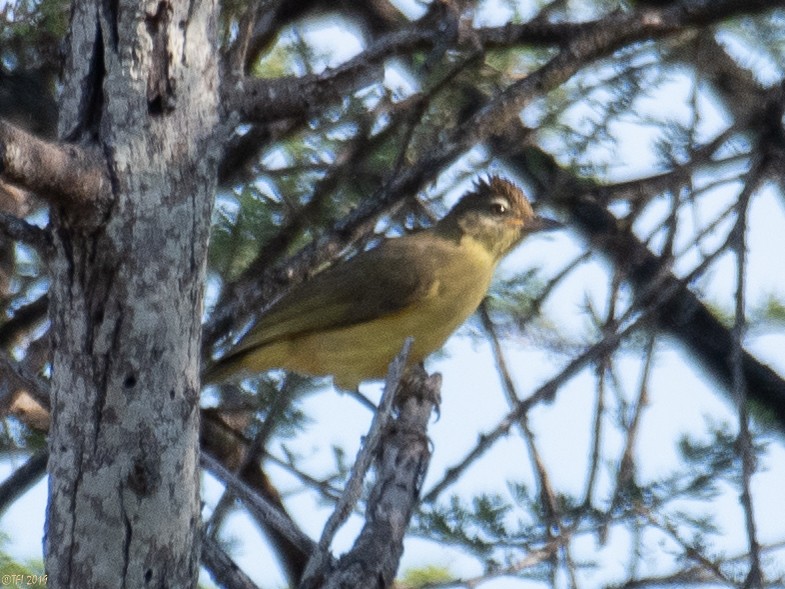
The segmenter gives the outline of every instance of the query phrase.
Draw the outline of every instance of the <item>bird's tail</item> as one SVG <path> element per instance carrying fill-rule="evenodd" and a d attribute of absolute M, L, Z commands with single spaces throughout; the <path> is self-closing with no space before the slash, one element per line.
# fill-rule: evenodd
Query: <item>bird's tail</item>
<path fill-rule="evenodd" d="M 277 342 L 253 348 L 229 352 L 224 356 L 208 364 L 203 368 L 201 376 L 203 386 L 236 380 L 264 372 L 274 368 L 286 368 L 286 348 Z"/>

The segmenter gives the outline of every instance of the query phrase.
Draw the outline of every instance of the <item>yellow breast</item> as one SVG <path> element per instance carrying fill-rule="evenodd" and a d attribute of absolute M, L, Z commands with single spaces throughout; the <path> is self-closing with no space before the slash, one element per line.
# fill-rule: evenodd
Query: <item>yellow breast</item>
<path fill-rule="evenodd" d="M 355 388 L 362 380 L 383 378 L 393 357 L 400 351 L 406 338 L 413 337 L 413 342 L 408 363 L 419 362 L 441 347 L 450 335 L 474 312 L 487 292 L 495 265 L 479 244 L 461 243 L 453 252 L 443 256 L 425 295 L 399 311 L 353 325 L 297 335 L 281 339 L 264 346 L 242 360 L 243 367 L 249 372 L 260 372 L 274 368 L 282 368 L 311 376 L 333 375 L 337 386 L 348 389 Z"/>

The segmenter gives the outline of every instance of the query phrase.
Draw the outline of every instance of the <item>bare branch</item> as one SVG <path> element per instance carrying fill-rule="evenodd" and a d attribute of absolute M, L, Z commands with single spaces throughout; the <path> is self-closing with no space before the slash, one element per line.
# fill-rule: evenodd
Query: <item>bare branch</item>
<path fill-rule="evenodd" d="M 295 388 L 292 385 L 291 378 L 287 378 L 273 400 L 258 431 L 251 442 L 247 447 L 237 443 L 230 443 L 227 448 L 237 454 L 242 454 L 242 458 L 230 467 L 237 476 L 253 487 L 257 487 L 253 480 L 249 480 L 248 474 L 260 469 L 261 461 L 265 454 L 267 443 L 286 408 L 290 406 Z M 209 520 L 203 524 L 206 531 L 211 537 L 215 537 L 219 531 L 225 517 L 234 504 L 235 497 L 229 489 L 225 489 L 223 493 L 218 500 Z M 220 425 L 226 425 L 217 413 L 211 411 L 209 427 L 212 431 L 212 436 L 202 434 L 202 446 L 215 456 L 218 444 L 216 438 L 220 436 L 216 431 L 217 425 L 212 418 L 220 420 Z M 273 497 L 263 491 L 271 491 L 272 484 L 265 484 L 259 491 L 283 510 L 283 505 L 278 497 Z M 224 459 L 222 463 L 229 468 L 228 460 Z M 239 439 L 240 434 L 236 432 Z"/>
<path fill-rule="evenodd" d="M 281 7 L 285 3 L 281 0 L 254 0 L 246 6 L 245 11 L 239 20 L 237 37 L 227 52 L 225 58 L 226 65 L 228 69 L 239 74 L 244 74 L 251 62 L 248 57 L 255 57 L 255 54 L 249 55 L 249 48 L 254 38 L 259 36 L 258 27 L 268 31 L 272 26 Z"/>
<path fill-rule="evenodd" d="M 49 299 L 48 295 L 42 295 L 41 297 L 15 310 L 14 314 L 0 326 L 0 347 L 4 348 L 22 334 L 46 318 L 49 303 Z"/>
<path fill-rule="evenodd" d="M 637 399 L 632 419 L 627 428 L 624 446 L 616 473 L 616 479 L 611 501 L 601 525 L 599 534 L 604 543 L 607 537 L 607 527 L 613 516 L 615 509 L 622 503 L 624 495 L 635 482 L 636 471 L 634 454 L 643 414 L 648 402 L 649 378 L 653 367 L 656 338 L 655 334 L 649 334 L 646 345 L 644 363 Z M 587 505 L 589 499 L 587 494 Z"/>
<path fill-rule="evenodd" d="M 4 513 L 11 504 L 25 493 L 41 479 L 45 475 L 48 458 L 48 450 L 41 450 L 29 458 L 23 465 L 18 468 L 0 484 L 0 514 Z"/>
<path fill-rule="evenodd" d="M 77 145 L 52 143 L 38 138 L 4 121 L 0 121 L 0 174 L 9 180 L 26 188 L 55 203 L 103 208 L 109 201 L 110 189 L 110 180 L 104 167 L 96 162 L 103 161 L 97 154 Z"/>
<path fill-rule="evenodd" d="M 232 560 L 210 535 L 202 532 L 201 541 L 201 563 L 208 571 L 219 586 L 228 589 L 258 589 L 258 587 Z"/>
<path fill-rule="evenodd" d="M 761 564 L 760 545 L 757 535 L 757 526 L 754 514 L 751 487 L 752 477 L 756 468 L 756 460 L 750 428 L 747 399 L 748 393 L 744 370 L 744 354 L 743 343 L 747 328 L 746 305 L 747 244 L 746 237 L 748 208 L 751 196 L 759 188 L 763 175 L 760 161 L 750 172 L 737 202 L 737 219 L 732 233 L 734 238 L 733 247 L 736 257 L 736 284 L 734 324 L 731 334 L 732 345 L 730 353 L 732 373 L 731 384 L 732 392 L 736 401 L 739 421 L 739 430 L 737 438 L 737 450 L 741 459 L 741 488 L 740 501 L 744 512 L 749 552 L 749 571 L 743 587 L 753 589 L 762 587 L 763 575 Z"/>
<path fill-rule="evenodd" d="M 556 494 L 544 462 L 537 447 L 535 437 L 529 426 L 527 415 L 523 413 L 518 420 L 518 426 L 525 440 L 534 469 L 544 516 L 547 522 L 548 534 L 561 531 L 561 515 Z M 490 342 L 497 371 L 501 377 L 502 387 L 510 409 L 514 409 L 520 404 L 521 400 L 509 371 L 503 349 L 494 325 L 488 312 L 487 305 L 482 304 L 478 310 L 482 325 Z"/>
<path fill-rule="evenodd" d="M 490 568 L 480 575 L 469 578 L 453 579 L 443 582 L 429 583 L 426 587 L 430 589 L 454 589 L 458 587 L 464 587 L 468 589 L 474 589 L 494 579 L 500 579 L 508 576 L 515 577 L 522 571 L 536 566 L 555 557 L 565 541 L 560 538 L 549 542 L 540 547 L 528 550 L 524 556 L 505 566 L 496 568 Z"/>
<path fill-rule="evenodd" d="M 224 91 L 224 102 L 228 110 L 238 112 L 242 121 L 260 123 L 293 117 L 301 117 L 323 108 L 327 104 L 340 101 L 348 95 L 381 79 L 383 72 L 382 63 L 360 59 L 355 59 L 342 66 L 317 74 L 311 74 L 300 77 L 291 77 L 268 79 L 245 77 L 240 82 L 223 84 Z"/>
<path fill-rule="evenodd" d="M 204 467 L 231 489 L 234 494 L 242 501 L 255 518 L 265 521 L 270 526 L 277 530 L 290 541 L 297 546 L 300 551 L 306 554 L 312 554 L 316 548 L 316 544 L 299 529 L 294 524 L 290 518 L 280 512 L 279 508 L 253 491 L 250 487 L 222 465 L 218 460 L 207 454 L 202 453 L 201 460 Z"/>
<path fill-rule="evenodd" d="M 286 287 L 304 280 L 314 268 L 333 261 L 351 244 L 372 232 L 381 213 L 393 214 L 402 203 L 404 195 L 412 193 L 407 189 L 412 178 L 410 174 L 390 184 L 382 187 L 360 207 L 339 221 L 322 237 L 312 242 L 285 261 L 267 267 L 261 272 L 242 278 L 232 285 L 231 295 L 225 299 L 204 328 L 206 346 L 210 344 L 233 324 L 238 316 L 246 320 L 248 308 L 260 307 L 260 302 L 269 302 Z M 424 169 L 417 169 L 418 173 L 425 173 Z"/>
<path fill-rule="evenodd" d="M 696 549 L 694 543 L 683 537 L 681 530 L 675 525 L 664 515 L 646 510 L 638 512 L 652 526 L 661 530 L 667 534 L 680 546 L 684 553 L 684 557 L 696 563 L 703 575 L 707 575 L 713 580 L 717 580 L 729 586 L 735 585 L 734 579 L 723 571 L 722 565 L 713 558 L 706 555 L 701 551 Z"/>
<path fill-rule="evenodd" d="M 595 361 L 610 350 L 615 349 L 624 338 L 640 328 L 643 318 L 639 318 L 621 330 L 608 334 L 599 341 L 589 347 L 581 354 L 574 359 L 554 377 L 540 387 L 528 397 L 519 401 L 511 411 L 506 414 L 493 430 L 479 436 L 479 443 L 457 465 L 447 469 L 443 478 L 430 489 L 423 499 L 423 503 L 430 503 L 435 501 L 441 492 L 457 480 L 462 472 L 488 451 L 497 440 L 506 435 L 514 424 L 518 423 L 522 416 L 526 414 L 531 407 L 544 401 L 551 400 L 559 387 L 571 378 L 587 365 Z"/>
<path fill-rule="evenodd" d="M 775 5 L 784 4 L 783 0 L 774 3 L 763 0 L 744 2 L 737 0 L 728 0 L 709 4 L 675 5 L 666 9 L 637 11 L 631 14 L 619 13 L 583 25 L 579 34 L 572 36 L 562 50 L 538 70 L 516 82 L 481 109 L 466 125 L 467 140 L 471 144 L 481 141 L 491 135 L 500 135 L 506 132 L 509 123 L 517 117 L 519 112 L 536 97 L 541 96 L 569 79 L 582 68 L 597 59 L 610 56 L 613 52 L 631 43 L 664 37 L 670 34 L 683 31 L 685 27 L 716 22 L 742 12 L 747 13 L 770 9 Z"/>
<path fill-rule="evenodd" d="M 378 446 L 387 427 L 391 416 L 395 396 L 405 372 L 406 362 L 412 343 L 412 338 L 407 338 L 400 353 L 391 362 L 386 379 L 383 394 L 370 425 L 368 433 L 365 437 L 354 463 L 344 491 L 326 523 L 319 541 L 319 547 L 321 551 L 328 551 L 337 530 L 346 520 L 359 500 L 362 489 L 362 484 L 376 454 Z"/>
<path fill-rule="evenodd" d="M 18 362 L 8 357 L 4 351 L 0 350 L 0 375 L 11 377 L 0 379 L 0 401 L 4 401 L 7 396 L 11 394 L 11 384 L 14 383 L 21 387 L 26 388 L 35 399 L 44 407 L 48 409 L 49 399 L 49 388 L 48 383 L 39 378 L 37 375 L 30 374 L 28 370 Z"/>
<path fill-rule="evenodd" d="M 771 5 L 759 0 L 752 5 L 736 0 L 727 0 L 722 3 L 687 11 L 675 10 L 651 11 L 615 16 L 611 27 L 604 19 L 590 24 L 556 56 L 538 70 L 514 84 L 493 100 L 489 101 L 465 122 L 454 129 L 416 162 L 392 176 L 368 199 L 367 206 L 361 206 L 317 241 L 304 248 L 285 264 L 273 267 L 242 289 L 242 300 L 256 303 L 273 298 L 262 295 L 280 293 L 281 286 L 300 281 L 310 269 L 331 260 L 358 235 L 367 230 L 375 215 L 404 195 L 414 194 L 435 179 L 438 172 L 472 147 L 492 137 L 498 132 L 507 133 L 510 121 L 516 118 L 523 107 L 570 78 L 583 67 L 600 57 L 608 56 L 624 44 L 672 33 L 689 24 L 718 20 L 741 11 L 747 12 L 767 8 Z M 411 48 L 432 42 L 433 31 L 414 26 L 404 30 L 390 33 L 342 67 L 352 67 L 356 64 L 374 62 L 404 48 Z M 223 305 L 205 328 L 208 335 L 225 330 L 229 317 L 236 315 L 238 302 Z M 510 151 L 497 145 L 501 152 Z M 516 136 L 515 145 L 520 143 Z"/>
<path fill-rule="evenodd" d="M 466 469 L 489 450 L 497 440 L 508 434 L 512 426 L 534 406 L 542 402 L 552 401 L 559 387 L 566 382 L 586 366 L 597 361 L 619 346 L 624 339 L 648 324 L 670 298 L 707 269 L 713 260 L 728 249 L 728 241 L 719 247 L 712 255 L 708 256 L 681 281 L 672 282 L 668 280 L 669 274 L 665 272 L 651 279 L 640 298 L 647 302 L 640 308 L 633 305 L 615 324 L 615 330 L 606 332 L 601 339 L 577 356 L 555 376 L 541 386 L 528 397 L 517 403 L 515 407 L 502 418 L 495 428 L 488 433 L 480 435 L 477 445 L 455 466 L 446 470 L 444 477 L 423 497 L 423 502 L 434 502 L 443 491 L 457 480 Z"/>
<path fill-rule="evenodd" d="M 259 460 L 252 460 L 253 449 L 244 437 L 225 422 L 219 412 L 213 409 L 202 409 L 200 423 L 200 440 L 203 454 L 208 454 L 230 472 L 235 471 L 237 477 L 254 493 L 261 498 L 283 518 L 289 520 L 288 527 L 297 528 L 286 510 L 280 495 L 263 470 Z M 270 523 L 262 513 L 249 509 L 249 514 L 264 532 L 270 541 L 271 547 L 292 585 L 297 583 L 306 565 L 309 553 L 303 551 L 300 543 L 291 540 L 288 534 L 281 532 L 276 525 Z M 205 533 L 212 533 L 215 522 L 211 519 L 205 526 Z M 214 517 L 220 519 L 221 499 L 215 507 Z M 228 485 L 224 494 L 228 497 L 237 497 Z"/>
<path fill-rule="evenodd" d="M 672 274 L 666 263 L 648 249 L 629 228 L 619 226 L 616 218 L 596 201 L 593 187 L 560 167 L 552 156 L 538 149 L 526 147 L 504 158 L 511 167 L 533 182 L 540 197 L 569 214 L 576 229 L 588 236 L 595 248 L 611 260 L 624 274 L 626 279 L 634 288 L 640 304 L 647 304 L 648 297 L 655 296 L 661 299 L 660 307 L 653 316 L 658 328 L 676 336 L 713 375 L 729 390 L 732 379 L 732 370 L 728 355 L 732 345 L 730 332 L 689 289 L 686 283 Z M 745 377 L 750 400 L 760 405 L 780 428 L 785 427 L 785 381 L 773 370 L 745 351 L 743 359 Z M 520 143 L 514 139 L 516 131 L 508 131 L 506 144 Z M 658 292 L 651 289 L 653 282 L 661 287 Z M 668 293 L 669 299 L 662 299 L 663 293 Z"/>
<path fill-rule="evenodd" d="M 414 375 L 410 372 L 396 402 L 400 411 L 385 433 L 377 460 L 376 479 L 368 500 L 365 525 L 352 548 L 333 566 L 323 561 L 310 563 L 300 589 L 366 589 L 371 586 L 388 587 L 392 584 L 403 549 L 403 538 L 420 495 L 421 486 L 430 458 L 429 442 L 427 436 L 427 425 L 438 402 L 441 377 L 437 374 L 429 376 L 421 369 Z"/>
<path fill-rule="evenodd" d="M 51 237 L 47 231 L 29 223 L 13 215 L 0 211 L 0 232 L 12 240 L 22 242 L 33 246 L 40 250 L 46 250 L 51 247 L 52 243 Z"/>

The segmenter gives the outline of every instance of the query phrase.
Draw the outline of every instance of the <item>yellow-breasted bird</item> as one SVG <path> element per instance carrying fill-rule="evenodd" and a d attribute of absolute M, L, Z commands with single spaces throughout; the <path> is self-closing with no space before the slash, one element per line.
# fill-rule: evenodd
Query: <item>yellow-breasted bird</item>
<path fill-rule="evenodd" d="M 384 377 L 389 363 L 400 350 L 406 337 L 414 338 L 409 357 L 410 364 L 419 362 L 442 346 L 447 339 L 477 308 L 486 294 L 497 264 L 523 237 L 531 233 L 560 226 L 557 222 L 537 216 L 520 189 L 507 180 L 495 176 L 478 182 L 473 190 L 462 197 L 450 212 L 432 227 L 402 237 L 386 239 L 376 247 L 330 267 L 291 289 L 275 302 L 229 352 L 207 368 L 203 375 L 203 383 L 210 384 L 279 367 L 311 376 L 332 375 L 337 386 L 351 390 L 364 380 Z"/>

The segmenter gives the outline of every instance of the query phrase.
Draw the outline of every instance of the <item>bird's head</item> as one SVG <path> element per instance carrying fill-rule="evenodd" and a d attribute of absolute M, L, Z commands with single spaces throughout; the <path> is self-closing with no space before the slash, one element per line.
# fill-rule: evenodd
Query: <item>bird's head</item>
<path fill-rule="evenodd" d="M 511 182 L 495 175 L 478 182 L 472 191 L 463 196 L 448 214 L 439 223 L 439 228 L 451 233 L 458 230 L 462 237 L 469 237 L 482 244 L 497 261 L 507 253 L 525 236 L 531 233 L 561 227 L 560 223 L 537 215 L 521 190 Z"/>

